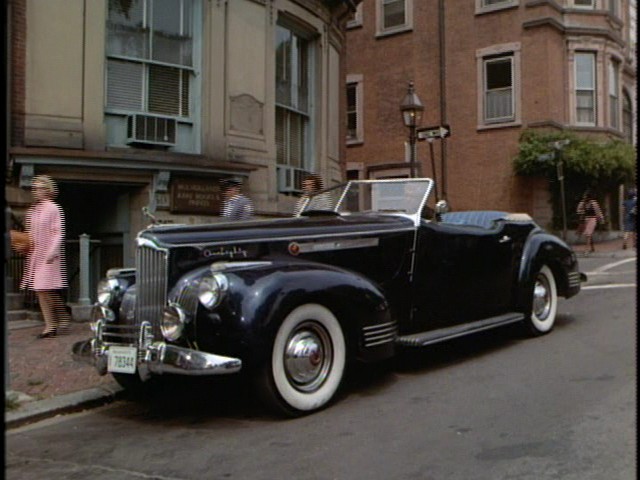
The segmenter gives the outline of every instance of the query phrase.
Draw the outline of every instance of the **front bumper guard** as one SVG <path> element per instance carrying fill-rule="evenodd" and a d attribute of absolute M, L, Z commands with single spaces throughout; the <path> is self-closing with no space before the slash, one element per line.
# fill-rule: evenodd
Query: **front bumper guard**
<path fill-rule="evenodd" d="M 236 373 L 241 370 L 242 364 L 241 359 L 223 356 L 176 346 L 162 342 L 145 343 L 137 346 L 138 350 L 137 373 L 144 380 L 148 379 L 151 374 L 159 375 L 164 373 L 194 376 L 216 375 Z M 104 324 L 99 320 L 96 330 L 96 337 L 75 343 L 72 348 L 72 355 L 74 360 L 91 364 L 97 369 L 100 375 L 104 375 L 108 372 L 107 368 L 109 351 L 109 346 L 120 346 L 125 344 L 110 344 L 102 341 L 102 328 Z"/>

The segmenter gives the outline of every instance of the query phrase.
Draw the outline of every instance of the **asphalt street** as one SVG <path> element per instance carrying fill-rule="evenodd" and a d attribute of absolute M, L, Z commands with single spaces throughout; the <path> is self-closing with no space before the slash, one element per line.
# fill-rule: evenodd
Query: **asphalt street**
<path fill-rule="evenodd" d="M 513 327 L 488 332 L 420 350 L 406 352 L 392 362 L 353 370 L 341 395 L 331 407 L 313 415 L 293 420 L 276 419 L 263 410 L 240 379 L 230 378 L 207 381 L 195 379 L 172 382 L 156 393 L 162 398 L 130 397 L 104 407 L 50 419 L 6 432 L 6 474 L 9 479 L 210 479 L 318 479 L 533 480 L 556 479 L 571 480 L 636 479 L 636 258 L 581 258 L 581 269 L 590 276 L 579 297 L 561 301 L 555 331 L 541 338 L 523 339 Z"/>

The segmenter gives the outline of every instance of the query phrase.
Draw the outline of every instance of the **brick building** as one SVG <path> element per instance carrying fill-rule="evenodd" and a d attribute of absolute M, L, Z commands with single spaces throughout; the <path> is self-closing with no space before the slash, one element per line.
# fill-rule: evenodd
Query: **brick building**
<path fill-rule="evenodd" d="M 415 91 L 425 106 L 421 126 L 451 125 L 451 137 L 433 142 L 437 181 L 446 176 L 446 196 L 454 210 L 483 208 L 529 212 L 544 226 L 551 216 L 547 181 L 515 177 L 512 165 L 518 150 L 518 138 L 526 127 L 565 130 L 635 143 L 636 109 L 635 0 L 601 0 L 364 0 L 349 24 L 347 62 L 347 169 L 350 177 L 408 176 L 411 172 L 406 163 L 410 156 L 407 128 L 403 124 L 399 108 L 409 81 L 415 82 Z M 423 176 L 434 176 L 428 142 L 417 142 L 416 155 Z"/>
<path fill-rule="evenodd" d="M 218 221 L 219 179 L 232 176 L 244 179 L 244 191 L 252 198 L 259 216 L 292 215 L 301 175 L 308 170 L 322 174 L 328 184 L 341 181 L 344 174 L 343 82 L 345 23 L 356 5 L 350 0 L 90 0 L 10 0 L 5 3 L 6 20 L 8 104 L 10 108 L 6 200 L 18 219 L 32 200 L 28 189 L 33 175 L 48 174 L 59 182 L 59 201 L 66 214 L 69 249 L 76 248 L 79 234 L 89 234 L 96 247 L 96 277 L 112 266 L 133 266 L 133 238 L 150 220 L 141 213 L 145 205 L 164 223 L 197 223 Z"/>

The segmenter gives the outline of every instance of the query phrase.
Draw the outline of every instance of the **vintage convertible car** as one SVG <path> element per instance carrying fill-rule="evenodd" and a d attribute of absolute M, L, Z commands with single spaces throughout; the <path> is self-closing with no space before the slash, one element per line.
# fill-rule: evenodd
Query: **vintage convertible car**
<path fill-rule="evenodd" d="M 528 215 L 491 211 L 445 212 L 442 205 L 427 206 L 434 184 L 430 178 L 356 181 L 332 188 L 309 200 L 299 217 L 190 226 L 151 226 L 137 235 L 136 269 L 111 269 L 99 286 L 93 313 L 93 339 L 74 345 L 74 357 L 92 362 L 101 374 L 111 373 L 124 387 L 135 387 L 158 374 L 213 375 L 250 371 L 266 401 L 290 416 L 308 413 L 325 406 L 334 397 L 349 362 L 381 360 L 393 356 L 400 347 L 420 347 L 484 330 L 518 322 L 529 335 L 542 335 L 553 329 L 559 298 L 575 296 L 586 277 L 579 272 L 576 256 L 564 242 L 537 226 Z"/>

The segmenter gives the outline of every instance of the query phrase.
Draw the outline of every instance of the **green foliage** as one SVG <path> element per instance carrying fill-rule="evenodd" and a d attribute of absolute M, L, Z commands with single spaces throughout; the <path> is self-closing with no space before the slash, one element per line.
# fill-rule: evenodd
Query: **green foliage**
<path fill-rule="evenodd" d="M 592 138 L 581 137 L 571 133 L 563 132 L 542 132 L 530 129 L 524 131 L 520 139 L 519 153 L 514 162 L 515 172 L 520 175 L 531 176 L 543 176 L 553 179 L 556 175 L 556 161 L 539 161 L 538 156 L 555 151 L 549 144 L 559 140 L 569 140 L 570 144 L 563 148 L 562 155 L 565 177 L 573 177 L 585 180 L 590 184 L 613 186 L 623 183 L 635 183 L 635 166 L 636 152 L 633 146 L 618 140 L 599 142 Z"/>
<path fill-rule="evenodd" d="M 565 196 L 569 228 L 575 228 L 577 220 L 574 209 L 585 189 L 590 188 L 601 203 L 605 194 L 613 191 L 621 184 L 634 185 L 636 181 L 636 150 L 632 145 L 616 140 L 604 141 L 590 137 L 579 136 L 568 132 L 546 132 L 528 129 L 521 135 L 518 155 L 514 160 L 514 169 L 516 174 L 526 176 L 540 176 L 549 178 L 553 209 L 553 226 L 560 229 L 562 225 L 562 216 L 560 186 L 558 179 L 558 158 L 562 159 L 564 178 Z M 561 158 L 556 151 L 553 158 L 548 160 L 538 160 L 541 155 L 555 153 L 551 143 L 559 140 L 570 140 L 569 144 L 562 149 Z"/>

